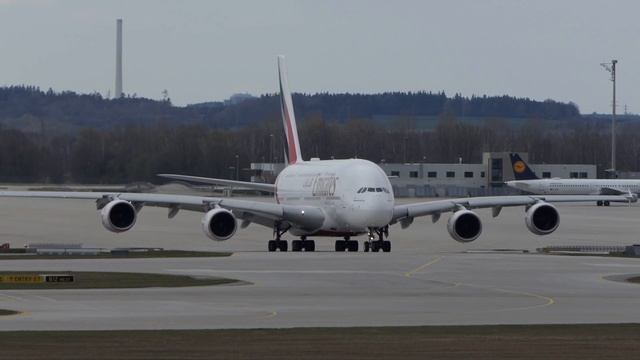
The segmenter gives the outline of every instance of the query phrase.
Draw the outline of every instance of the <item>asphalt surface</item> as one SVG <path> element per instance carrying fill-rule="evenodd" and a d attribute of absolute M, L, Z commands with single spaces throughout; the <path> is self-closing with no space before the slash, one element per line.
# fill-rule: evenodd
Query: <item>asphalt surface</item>
<path fill-rule="evenodd" d="M 391 228 L 392 253 L 334 253 L 332 238 L 317 239 L 315 253 L 267 253 L 266 245 L 272 230 L 254 225 L 240 231 L 226 243 L 207 240 L 200 228 L 201 214 L 182 212 L 174 219 L 166 219 L 166 209 L 144 208 L 134 230 L 121 234 L 112 234 L 102 228 L 92 201 L 64 200 L 0 199 L 0 242 L 9 242 L 15 247 L 30 243 L 83 243 L 85 247 L 162 247 L 169 249 L 233 251 L 235 255 L 225 258 L 70 260 L 0 260 L 0 270 L 116 271 L 185 274 L 236 278 L 253 284 L 206 287 L 92 290 L 28 290 L 0 292 L 0 308 L 23 311 L 21 315 L 0 317 L 0 330 L 147 329 L 261 328 L 268 327 L 503 324 L 640 322 L 639 285 L 609 280 L 604 277 L 640 274 L 640 259 L 556 256 L 490 252 L 465 252 L 470 250 L 513 249 L 530 250 L 549 245 L 626 245 L 638 242 L 640 207 L 621 205 L 597 208 L 594 204 L 560 205 L 561 226 L 554 234 L 543 237 L 532 235 L 524 226 L 524 209 L 518 208 L 504 209 L 498 218 L 492 219 L 490 210 L 478 210 L 484 225 L 484 234 L 472 244 L 458 244 L 446 232 L 447 215 L 434 225 L 429 218 L 417 219 L 409 229 Z"/>

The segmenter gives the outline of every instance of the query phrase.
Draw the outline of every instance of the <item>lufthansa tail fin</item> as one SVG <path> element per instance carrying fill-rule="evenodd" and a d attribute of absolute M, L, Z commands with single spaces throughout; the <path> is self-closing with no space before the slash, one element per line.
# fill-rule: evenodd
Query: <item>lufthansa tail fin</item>
<path fill-rule="evenodd" d="M 303 161 L 301 155 L 297 129 L 291 95 L 289 90 L 286 72 L 285 57 L 280 55 L 278 59 L 279 88 L 280 94 L 282 116 L 286 141 L 286 155 L 288 159 L 288 164 L 298 163 Z"/>
<path fill-rule="evenodd" d="M 511 153 L 510 156 L 513 171 L 515 180 L 529 180 L 538 179 L 538 178 L 528 165 L 527 163 L 522 160 L 518 153 Z"/>

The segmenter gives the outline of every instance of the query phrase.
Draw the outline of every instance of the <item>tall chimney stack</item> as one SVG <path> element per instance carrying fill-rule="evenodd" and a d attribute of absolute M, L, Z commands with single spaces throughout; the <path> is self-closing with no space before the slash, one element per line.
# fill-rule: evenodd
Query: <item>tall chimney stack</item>
<path fill-rule="evenodd" d="M 115 98 L 118 99 L 122 97 L 122 19 L 117 19 L 117 27 L 116 50 L 116 68 L 115 91 Z"/>

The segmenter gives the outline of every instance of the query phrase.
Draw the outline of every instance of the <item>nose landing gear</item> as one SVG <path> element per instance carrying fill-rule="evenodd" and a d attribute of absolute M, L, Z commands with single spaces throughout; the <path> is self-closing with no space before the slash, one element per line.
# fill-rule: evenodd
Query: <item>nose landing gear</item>
<path fill-rule="evenodd" d="M 378 252 L 381 250 L 384 252 L 390 252 L 391 248 L 391 242 L 388 240 L 384 240 L 385 236 L 388 237 L 388 226 L 377 229 L 369 229 L 369 238 L 364 244 L 364 251 L 367 252 L 371 251 L 374 252 Z M 378 240 L 375 240 L 376 235 L 378 236 Z"/>

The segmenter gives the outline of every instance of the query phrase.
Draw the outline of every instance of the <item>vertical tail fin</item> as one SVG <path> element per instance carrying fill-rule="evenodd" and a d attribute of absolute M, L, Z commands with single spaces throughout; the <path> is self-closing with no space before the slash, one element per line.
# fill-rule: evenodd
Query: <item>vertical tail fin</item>
<path fill-rule="evenodd" d="M 291 95 L 288 85 L 286 73 L 286 68 L 284 56 L 280 55 L 278 59 L 279 88 L 280 94 L 282 116 L 286 140 L 286 144 L 288 163 L 291 164 L 297 163 L 303 161 L 301 155 L 297 129 Z"/>
<path fill-rule="evenodd" d="M 511 153 L 510 155 L 512 167 L 514 175 L 515 180 L 533 180 L 538 178 L 528 165 L 527 163 L 522 160 L 518 153 Z"/>

